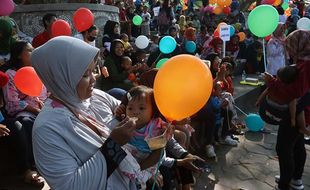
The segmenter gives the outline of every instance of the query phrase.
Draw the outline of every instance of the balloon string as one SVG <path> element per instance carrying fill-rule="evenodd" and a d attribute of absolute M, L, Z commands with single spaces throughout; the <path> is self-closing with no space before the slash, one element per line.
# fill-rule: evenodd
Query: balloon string
<path fill-rule="evenodd" d="M 158 61 L 162 54 L 163 53 L 160 53 L 154 62 L 156 66 L 157 61 Z"/>
<path fill-rule="evenodd" d="M 156 180 L 157 178 L 160 165 L 162 156 L 163 156 L 164 150 L 164 149 L 163 147 L 160 154 L 160 158 L 158 162 L 155 174 L 154 179 L 153 185 L 152 186 L 152 190 L 156 189 L 155 188 Z"/>
<path fill-rule="evenodd" d="M 248 114 L 247 114 L 237 106 L 235 105 L 233 106 L 243 114 L 246 116 L 248 116 Z"/>
<path fill-rule="evenodd" d="M 264 70 L 266 73 L 266 67 L 267 69 L 266 62 L 266 53 L 265 44 L 265 40 L 263 37 L 263 52 L 264 66 Z"/>

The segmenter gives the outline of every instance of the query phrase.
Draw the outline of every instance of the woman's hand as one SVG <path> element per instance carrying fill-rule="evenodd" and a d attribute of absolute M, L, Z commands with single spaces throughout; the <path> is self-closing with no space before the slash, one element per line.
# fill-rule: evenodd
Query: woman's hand
<path fill-rule="evenodd" d="M 112 131 L 110 135 L 110 139 L 111 138 L 117 143 L 122 146 L 123 145 L 127 143 L 133 137 L 135 129 L 136 129 L 136 118 L 129 118 L 127 117 L 116 126 Z"/>
<path fill-rule="evenodd" d="M 7 127 L 6 129 L 6 126 L 2 124 L 0 124 L 0 137 L 7 136 L 9 135 L 10 131 Z"/>

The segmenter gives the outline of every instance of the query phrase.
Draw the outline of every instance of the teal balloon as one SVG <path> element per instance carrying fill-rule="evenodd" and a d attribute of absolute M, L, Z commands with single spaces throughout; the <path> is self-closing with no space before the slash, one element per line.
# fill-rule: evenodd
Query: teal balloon
<path fill-rule="evenodd" d="M 156 65 L 156 68 L 161 68 L 165 63 L 168 59 L 169 58 L 164 58 L 160 60 L 159 60 Z"/>
<path fill-rule="evenodd" d="M 170 36 L 166 36 L 162 38 L 159 43 L 159 47 L 160 51 L 164 54 L 168 54 L 173 52 L 175 49 L 177 45 L 177 44 L 174 38 Z"/>
<path fill-rule="evenodd" d="M 248 17 L 248 26 L 251 32 L 258 37 L 265 37 L 273 33 L 277 27 L 278 25 L 279 19 L 279 15 L 277 11 L 273 6 L 269 5 L 260 5 L 251 11 Z"/>
<path fill-rule="evenodd" d="M 264 122 L 259 115 L 255 114 L 250 114 L 246 117 L 245 121 L 247 128 L 251 131 L 256 132 L 262 130 L 264 126 Z"/>
<path fill-rule="evenodd" d="M 235 30 L 234 26 L 230 25 L 230 36 L 233 36 L 235 34 Z"/>
<path fill-rule="evenodd" d="M 138 15 L 135 15 L 133 18 L 133 24 L 137 26 L 141 25 L 142 23 L 142 17 Z"/>
<path fill-rule="evenodd" d="M 196 50 L 196 43 L 192 41 L 187 41 L 185 45 L 185 48 L 188 53 L 194 53 Z"/>

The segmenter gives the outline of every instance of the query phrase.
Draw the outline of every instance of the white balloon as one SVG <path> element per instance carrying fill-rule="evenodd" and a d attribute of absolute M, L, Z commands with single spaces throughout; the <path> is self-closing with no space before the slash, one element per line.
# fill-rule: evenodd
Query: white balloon
<path fill-rule="evenodd" d="M 310 19 L 306 17 L 302 17 L 304 18 L 300 18 L 297 23 L 297 29 L 307 30 L 310 31 Z"/>
<path fill-rule="evenodd" d="M 146 36 L 142 35 L 141 35 L 137 37 L 135 41 L 135 45 L 140 49 L 145 49 L 149 44 L 149 40 Z"/>

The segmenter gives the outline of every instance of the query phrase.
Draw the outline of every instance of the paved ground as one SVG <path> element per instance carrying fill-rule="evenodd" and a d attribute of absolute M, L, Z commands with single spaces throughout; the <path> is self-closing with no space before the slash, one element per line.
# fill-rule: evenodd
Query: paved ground
<path fill-rule="evenodd" d="M 197 182 L 194 189 L 197 190 L 235 190 L 239 189 L 256 190 L 271 190 L 275 187 L 274 176 L 279 173 L 278 161 L 276 156 L 275 149 L 276 135 L 277 127 L 268 125 L 264 128 L 270 133 L 260 133 L 246 132 L 244 136 L 239 136 L 240 144 L 236 147 L 231 147 L 223 145 L 217 146 L 215 147 L 217 156 L 217 160 L 208 160 L 208 161 L 212 168 L 212 173 L 208 175 L 204 174 L 196 176 Z M 253 106 L 260 89 L 258 88 L 247 86 L 240 86 L 238 83 L 239 79 L 235 77 L 235 96 L 237 105 L 246 112 L 256 112 L 256 108 Z M 35 188 L 23 183 L 21 177 L 15 176 L 17 175 L 9 171 L 9 175 L 3 174 L 0 175 L 0 190 L 35 190 L 40 189 L 47 190 L 50 188 L 46 185 L 42 187 Z M 303 179 L 305 187 L 305 190 L 310 190 L 310 159 L 307 159 Z M 308 144 L 306 147 L 308 155 L 310 152 L 310 147 Z M 1 165 L 5 165 L 8 160 L 0 162 Z M 205 152 L 198 152 L 203 157 Z M 0 160 L 2 155 L 1 153 Z"/>
<path fill-rule="evenodd" d="M 197 176 L 197 183 L 194 189 L 201 190 L 205 189 L 210 190 L 235 190 L 239 189 L 256 190 L 273 190 L 275 185 L 274 176 L 279 174 L 279 168 L 275 150 L 276 136 L 277 126 L 265 126 L 266 130 L 270 130 L 271 133 L 266 133 L 258 132 L 260 133 L 246 132 L 244 136 L 239 136 L 240 143 L 239 143 L 238 147 L 231 147 L 223 145 L 215 147 L 217 156 L 217 160 L 208 160 L 212 168 L 212 174 Z M 307 159 L 303 177 L 305 190 L 310 190 L 310 159 Z M 309 156 L 310 150 L 310 146 L 306 145 L 307 153 Z"/>

